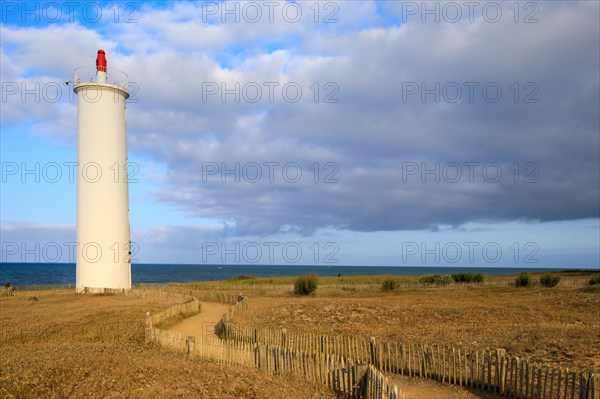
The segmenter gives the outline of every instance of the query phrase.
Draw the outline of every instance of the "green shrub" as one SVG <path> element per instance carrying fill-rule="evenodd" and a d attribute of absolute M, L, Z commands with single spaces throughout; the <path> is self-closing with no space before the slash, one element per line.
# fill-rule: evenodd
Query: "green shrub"
<path fill-rule="evenodd" d="M 416 281 L 416 283 L 425 284 L 431 284 L 434 282 L 435 278 L 433 274 L 427 274 L 419 277 Z"/>
<path fill-rule="evenodd" d="M 453 278 L 449 275 L 429 274 L 420 277 L 416 282 L 422 284 L 430 284 L 445 285 L 449 284 L 453 282 Z"/>
<path fill-rule="evenodd" d="M 558 284 L 560 280 L 560 276 L 558 275 L 546 274 L 541 276 L 540 281 L 541 285 L 545 287 L 554 287 Z"/>
<path fill-rule="evenodd" d="M 456 283 L 468 283 L 472 282 L 473 278 L 473 274 L 469 272 L 460 272 L 458 273 L 452 274 L 451 276 Z"/>
<path fill-rule="evenodd" d="M 470 272 L 460 272 L 451 275 L 452 279 L 457 283 L 482 283 L 484 280 L 484 275 L 481 273 L 474 274 Z"/>
<path fill-rule="evenodd" d="M 600 285 L 598 284 L 594 285 L 593 285 L 581 288 L 578 291 L 586 293 L 589 293 L 600 294 Z"/>
<path fill-rule="evenodd" d="M 527 287 L 531 286 L 532 282 L 530 277 L 528 273 L 521 273 L 515 278 L 515 283 L 517 287 Z"/>
<path fill-rule="evenodd" d="M 383 282 L 382 285 L 382 290 L 387 291 L 392 291 L 397 288 L 398 284 L 396 280 L 391 277 L 387 277 Z"/>
<path fill-rule="evenodd" d="M 600 284 L 600 275 L 596 276 L 595 276 L 590 279 L 589 282 L 590 285 L 595 285 Z"/>
<path fill-rule="evenodd" d="M 318 283 L 317 274 L 309 274 L 303 275 L 298 277 L 295 282 L 294 287 L 294 293 L 298 295 L 309 295 L 317 289 Z"/>

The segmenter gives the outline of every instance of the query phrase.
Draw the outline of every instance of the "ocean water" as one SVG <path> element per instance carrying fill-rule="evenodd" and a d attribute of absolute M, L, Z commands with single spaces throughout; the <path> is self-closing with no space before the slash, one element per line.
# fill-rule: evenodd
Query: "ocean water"
<path fill-rule="evenodd" d="M 225 280 L 242 274 L 263 277 L 288 276 L 296 276 L 308 273 L 315 273 L 321 276 L 336 276 L 340 274 L 344 276 L 361 275 L 421 275 L 430 273 L 437 274 L 448 274 L 463 271 L 480 272 L 486 275 L 508 275 L 526 271 L 532 272 L 547 271 L 559 271 L 565 269 L 534 268 L 448 267 L 416 267 L 344 266 L 259 265 L 211 265 L 203 264 L 199 265 L 183 264 L 132 264 L 132 284 Z M 28 285 L 75 285 L 75 264 L 71 263 L 0 263 L 0 283 L 3 285 L 9 282 L 13 285 L 19 286 Z"/>

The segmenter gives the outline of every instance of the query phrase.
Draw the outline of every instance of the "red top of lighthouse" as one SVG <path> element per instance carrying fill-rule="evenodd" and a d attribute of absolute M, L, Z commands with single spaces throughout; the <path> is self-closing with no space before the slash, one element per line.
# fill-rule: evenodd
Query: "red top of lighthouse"
<path fill-rule="evenodd" d="M 96 62 L 97 71 L 100 72 L 100 71 L 105 72 L 107 71 L 107 62 L 105 56 L 105 51 L 101 49 L 96 53 L 98 53 L 97 57 Z"/>

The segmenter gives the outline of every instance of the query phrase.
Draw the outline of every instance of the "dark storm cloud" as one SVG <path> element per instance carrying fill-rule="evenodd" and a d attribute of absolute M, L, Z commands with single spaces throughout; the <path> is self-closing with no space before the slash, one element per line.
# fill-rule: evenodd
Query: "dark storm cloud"
<path fill-rule="evenodd" d="M 122 28 L 113 40 L 135 38 L 137 48 L 131 56 L 113 56 L 139 87 L 138 102 L 128 106 L 129 151 L 146 154 L 167 167 L 152 195 L 155 199 L 180 209 L 190 216 L 214 218 L 228 224 L 227 234 L 256 235 L 290 231 L 308 234 L 325 227 L 361 231 L 434 229 L 439 225 L 459 226 L 473 221 L 549 221 L 599 217 L 599 117 L 600 100 L 598 3 L 591 2 L 541 2 L 538 24 L 516 24 L 509 18 L 493 24 L 479 18 L 473 23 L 425 23 L 413 19 L 400 26 L 382 26 L 371 4 L 362 2 L 359 10 L 345 4 L 348 20 L 315 36 L 313 25 L 258 25 L 245 37 L 242 25 L 209 26 L 187 22 L 186 35 L 160 11 L 147 16 L 156 24 Z M 295 43 L 276 50 L 242 51 L 231 67 L 220 63 L 234 41 L 268 40 L 269 35 Z M 234 88 L 236 83 L 262 86 L 264 96 L 257 102 L 206 95 L 207 84 Z M 304 89 L 302 99 L 295 103 L 285 101 L 279 88 L 290 82 Z M 432 95 L 410 94 L 407 89 L 435 88 L 439 84 L 440 102 Z M 274 101 L 267 101 L 265 82 L 278 82 Z M 303 177 L 295 182 L 294 169 L 282 170 L 287 164 L 300 168 Z M 255 163 L 261 167 L 262 178 L 256 181 L 251 173 Z M 497 102 L 490 98 L 498 86 L 503 94 Z M 314 103 L 314 82 L 320 90 L 319 103 Z M 239 163 L 239 171 L 224 175 L 223 166 L 231 170 Z M 462 89 L 462 97 L 454 103 L 456 87 Z M 268 178 L 269 164 L 275 168 L 273 180 Z M 323 103 L 326 94 L 338 102 Z M 195 11 L 178 6 L 177 13 Z M 359 25 L 361 18 L 373 25 Z"/>
<path fill-rule="evenodd" d="M 301 81 L 333 81 L 340 87 L 338 104 L 284 103 L 258 107 L 248 104 L 220 104 L 196 107 L 199 114 L 216 111 L 210 129 L 192 128 L 170 132 L 169 159 L 171 184 L 156 193 L 157 198 L 180 207 L 192 215 L 236 220 L 237 233 L 273 233 L 288 225 L 307 232 L 327 226 L 362 231 L 422 229 L 442 224 L 460 225 L 472 221 L 532 220 L 537 221 L 569 220 L 599 216 L 598 159 L 599 137 L 598 23 L 588 3 L 569 6 L 545 8 L 539 23 L 531 26 L 477 24 L 464 26 L 436 24 L 407 24 L 399 28 L 363 30 L 319 41 L 319 50 L 342 55 L 324 59 L 315 57 L 321 68 L 307 68 L 308 61 L 293 59 L 284 61 L 289 76 Z M 220 182 L 222 173 L 203 182 L 200 177 L 206 162 L 246 165 L 251 162 L 300 162 L 307 179 L 291 184 L 280 177 L 275 183 L 239 181 Z M 453 103 L 442 96 L 438 103 L 432 95 L 402 97 L 402 89 L 413 83 L 434 89 L 436 82 L 460 86 L 464 90 L 462 101 Z M 315 162 L 336 164 L 338 183 L 313 183 L 310 167 Z M 483 96 L 482 86 L 501 87 L 503 97 L 497 102 Z M 255 111 L 263 112 L 248 127 L 234 123 Z M 165 141 L 143 143 L 152 151 L 164 151 Z M 469 85 L 474 88 L 473 102 L 467 99 Z M 455 181 L 456 164 L 463 176 Z M 434 170 L 438 164 L 437 173 L 424 173 L 425 168 Z"/>

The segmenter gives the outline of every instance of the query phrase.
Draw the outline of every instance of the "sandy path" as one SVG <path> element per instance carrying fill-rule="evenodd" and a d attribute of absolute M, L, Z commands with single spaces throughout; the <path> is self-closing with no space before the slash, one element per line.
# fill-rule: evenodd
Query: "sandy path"
<path fill-rule="evenodd" d="M 219 322 L 224 314 L 228 311 L 230 305 L 211 302 L 202 302 L 202 311 L 198 315 L 190 317 L 175 325 L 168 329 L 170 331 L 184 333 L 187 336 L 199 336 L 206 337 L 208 336 L 215 337 L 214 328 Z"/>
<path fill-rule="evenodd" d="M 483 392 L 478 390 L 446 384 L 442 384 L 438 382 L 421 378 L 412 378 L 404 376 L 400 376 L 393 374 L 387 374 L 391 381 L 397 384 L 407 398 L 414 399 L 492 399 L 501 397 L 491 393 Z"/>
<path fill-rule="evenodd" d="M 442 384 L 431 380 L 388 374 L 389 379 L 398 385 L 406 396 L 411 399 L 490 399 L 499 397 L 492 394 L 446 384 Z M 211 302 L 202 302 L 202 313 L 186 319 L 168 329 L 171 331 L 180 332 L 188 336 L 216 337 L 214 330 L 215 325 L 221 320 L 223 314 L 227 313 L 230 305 Z"/>

